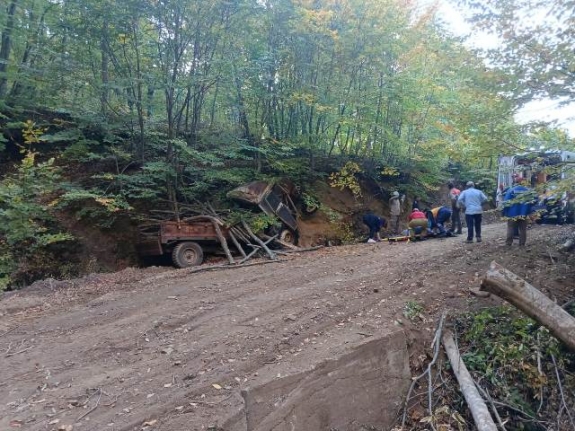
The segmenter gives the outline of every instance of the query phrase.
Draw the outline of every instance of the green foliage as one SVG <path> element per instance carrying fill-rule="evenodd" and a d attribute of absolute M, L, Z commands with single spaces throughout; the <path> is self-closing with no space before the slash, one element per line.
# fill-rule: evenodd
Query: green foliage
<path fill-rule="evenodd" d="M 266 230 L 271 227 L 277 227 L 281 226 L 281 224 L 276 217 L 268 215 L 264 213 L 255 214 L 251 219 L 249 223 L 252 230 L 256 233 L 262 233 Z"/>
<path fill-rule="evenodd" d="M 268 215 L 262 212 L 254 212 L 243 210 L 235 210 L 226 215 L 226 220 L 229 226 L 233 226 L 242 222 L 246 222 L 255 233 L 262 233 L 270 229 L 279 229 L 281 226 L 281 222 L 276 217 Z"/>
<path fill-rule="evenodd" d="M 554 98 L 567 102 L 573 102 L 575 98 L 575 80 L 570 68 L 575 62 L 575 54 L 571 48 L 575 42 L 575 30 L 572 24 L 573 4 L 568 0 L 559 0 L 554 2 L 517 0 L 487 0 L 483 2 L 467 0 L 461 2 L 468 5 L 473 13 L 472 19 L 477 28 L 497 36 L 499 41 L 498 48 L 487 52 L 490 63 L 504 70 L 511 72 L 506 77 L 505 88 L 515 96 L 516 100 L 524 103 L 535 98 L 546 97 Z M 537 20 L 517 19 L 526 16 L 538 16 Z"/>
<path fill-rule="evenodd" d="M 492 396 L 533 415 L 542 406 L 544 401 L 551 403 L 553 397 L 557 401 L 552 382 L 555 378 L 555 371 L 549 356 L 557 357 L 562 368 L 572 366 L 574 357 L 563 352 L 557 340 L 545 329 L 529 318 L 508 307 L 503 307 L 485 309 L 477 314 L 471 314 L 460 317 L 457 322 L 457 326 L 462 333 L 460 344 L 465 346 L 463 357 L 465 363 L 476 376 L 476 381 L 482 381 L 484 386 L 488 383 L 488 388 Z"/>
<path fill-rule="evenodd" d="M 309 194 L 304 192 L 305 193 L 301 193 L 300 198 L 304 208 L 305 212 L 310 213 L 312 213 L 321 207 L 321 202 L 315 197 Z"/>
<path fill-rule="evenodd" d="M 81 163 L 88 163 L 102 160 L 103 155 L 98 153 L 101 145 L 98 141 L 85 139 L 80 139 L 65 148 L 61 155 L 62 162 Z M 57 137 L 55 133 L 54 137 Z"/>
<path fill-rule="evenodd" d="M 403 315 L 407 318 L 412 321 L 423 318 L 422 314 L 424 310 L 424 307 L 416 301 L 408 301 L 405 305 L 403 309 Z"/>
<path fill-rule="evenodd" d="M 390 166 L 383 166 L 380 171 L 380 175 L 383 177 L 396 177 L 400 175 L 400 171 L 396 167 Z"/>
<path fill-rule="evenodd" d="M 18 167 L 16 172 L 7 176 L 0 181 L 0 217 L 3 221 L 0 225 L 0 276 L 1 282 L 0 289 L 5 288 L 8 284 L 20 282 L 15 275 L 20 266 L 25 262 L 35 261 L 39 264 L 45 265 L 52 262 L 50 252 L 52 245 L 73 239 L 71 235 L 58 229 L 53 214 L 54 202 L 49 199 L 58 191 L 61 178 L 58 169 L 54 167 L 54 159 L 41 163 L 35 163 L 35 153 L 28 152 Z M 28 267 L 29 272 L 36 269 Z"/>
<path fill-rule="evenodd" d="M 8 141 L 1 132 L 0 135 L 0 152 L 4 151 L 8 142 Z"/>
<path fill-rule="evenodd" d="M 482 190 L 493 190 L 497 155 L 536 138 L 562 148 L 570 146 L 569 138 L 551 129 L 522 130 L 513 121 L 515 99 L 507 99 L 517 74 L 523 81 L 527 72 L 502 61 L 504 71 L 486 67 L 482 58 L 436 26 L 432 14 L 413 14 L 415 5 L 379 0 L 256 1 L 246 0 L 173 0 L 161 2 L 114 2 L 95 0 L 72 2 L 39 1 L 19 3 L 17 8 L 0 15 L 0 25 L 8 50 L 2 50 L 0 61 L 0 103 L 2 128 L 9 131 L 0 136 L 0 149 L 22 137 L 21 148 L 60 154 L 59 162 L 71 165 L 70 174 L 78 183 L 61 198 L 61 204 L 74 209 L 76 215 L 109 227 L 116 216 L 134 205 L 147 208 L 172 202 L 223 198 L 226 191 L 254 179 L 287 176 L 299 184 L 329 175 L 331 186 L 351 191 L 356 198 L 361 197 L 360 178 L 370 177 L 418 195 L 431 194 L 449 177 L 475 181 Z M 506 13 L 504 25 L 509 26 L 508 15 L 517 0 L 489 0 Z M 532 85 L 539 88 L 544 71 L 539 58 Z M 571 59 L 568 45 L 552 53 Z M 552 85 L 556 94 L 563 81 L 555 79 Z M 338 217 L 343 237 L 348 228 Z M 574 31 L 563 29 L 568 41 Z M 530 47 L 516 46 L 522 53 Z M 13 32 L 3 31 L 13 24 Z"/>
<path fill-rule="evenodd" d="M 338 188 L 341 190 L 348 189 L 351 191 L 356 198 L 361 197 L 362 193 L 357 174 L 361 172 L 360 166 L 357 163 L 349 161 L 337 172 L 330 174 L 329 181 L 331 187 Z"/>
<path fill-rule="evenodd" d="M 107 196 L 96 190 L 73 189 L 67 191 L 61 195 L 58 201 L 58 207 L 71 210 L 75 213 L 77 220 L 86 219 L 92 224 L 104 228 L 110 228 L 120 213 L 129 211 L 133 209 L 122 195 L 111 196 Z"/>

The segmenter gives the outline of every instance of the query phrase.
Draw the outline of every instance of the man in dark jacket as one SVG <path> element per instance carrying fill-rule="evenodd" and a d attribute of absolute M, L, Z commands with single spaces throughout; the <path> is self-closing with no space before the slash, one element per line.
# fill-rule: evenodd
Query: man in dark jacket
<path fill-rule="evenodd" d="M 363 216 L 363 223 L 368 226 L 369 230 L 369 235 L 368 242 L 372 242 L 381 241 L 379 233 L 382 227 L 387 227 L 387 221 L 383 218 L 376 215 L 372 213 L 368 213 Z"/>

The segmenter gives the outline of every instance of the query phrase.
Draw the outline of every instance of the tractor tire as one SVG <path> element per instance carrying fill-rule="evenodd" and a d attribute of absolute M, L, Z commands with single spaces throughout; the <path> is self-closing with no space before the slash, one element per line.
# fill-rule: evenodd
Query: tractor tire
<path fill-rule="evenodd" d="M 296 236 L 292 231 L 288 229 L 283 229 L 280 234 L 279 239 L 284 242 L 292 245 L 296 245 L 297 244 L 297 240 Z"/>
<path fill-rule="evenodd" d="M 203 261 L 203 251 L 200 245 L 194 242 L 187 241 L 179 243 L 175 246 L 172 252 L 172 260 L 175 266 L 179 268 L 184 268 L 189 267 L 196 266 L 200 265 Z"/>

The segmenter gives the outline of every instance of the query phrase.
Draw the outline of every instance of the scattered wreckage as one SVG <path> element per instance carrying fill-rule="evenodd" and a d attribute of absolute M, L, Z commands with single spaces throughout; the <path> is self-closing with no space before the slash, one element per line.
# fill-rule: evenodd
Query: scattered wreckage
<path fill-rule="evenodd" d="M 173 220 L 163 220 L 140 226 L 140 236 L 137 249 L 141 256 L 152 256 L 171 255 L 173 264 L 179 268 L 198 266 L 204 261 L 204 254 L 220 252 L 223 250 L 230 264 L 240 264 L 246 262 L 259 251 L 263 251 L 272 259 L 276 259 L 276 253 L 268 246 L 272 242 L 289 249 L 300 249 L 296 246 L 298 237 L 297 210 L 292 200 L 290 188 L 282 184 L 257 181 L 239 187 L 229 192 L 226 196 L 240 203 L 259 207 L 264 213 L 277 219 L 281 224 L 279 231 L 256 235 L 245 221 L 229 224 L 208 205 L 205 209 L 206 214 Z M 230 243 L 241 256 L 237 262 L 230 249 Z"/>

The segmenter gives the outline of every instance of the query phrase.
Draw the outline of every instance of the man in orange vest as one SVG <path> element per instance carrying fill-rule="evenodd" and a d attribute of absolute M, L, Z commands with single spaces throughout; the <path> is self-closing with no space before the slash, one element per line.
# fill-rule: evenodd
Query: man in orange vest
<path fill-rule="evenodd" d="M 452 215 L 451 218 L 451 229 L 453 233 L 458 234 L 462 234 L 462 225 L 460 215 L 460 209 L 457 205 L 457 201 L 461 192 L 460 190 L 455 187 L 453 183 L 448 183 L 449 193 L 449 197 L 451 204 Z"/>

